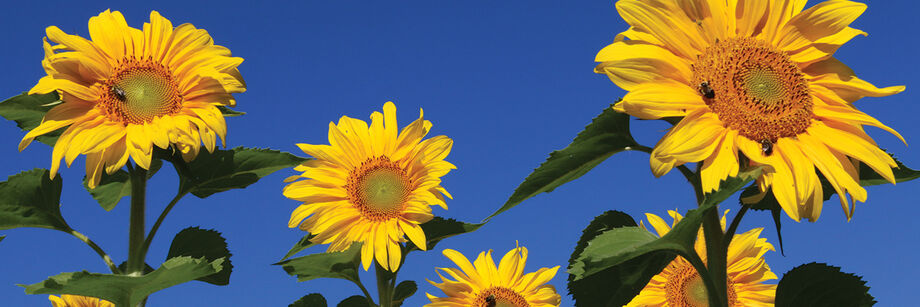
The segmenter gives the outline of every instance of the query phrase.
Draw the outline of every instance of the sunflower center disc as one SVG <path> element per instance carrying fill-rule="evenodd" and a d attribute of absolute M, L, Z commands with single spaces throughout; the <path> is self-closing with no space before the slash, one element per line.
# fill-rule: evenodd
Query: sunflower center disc
<path fill-rule="evenodd" d="M 161 64 L 148 60 L 140 60 L 129 58 L 118 62 L 114 76 L 102 85 L 105 91 L 102 97 L 100 105 L 105 113 L 110 117 L 127 124 L 140 124 L 149 122 L 159 116 L 174 114 L 180 110 L 182 105 L 182 97 L 179 92 L 178 85 L 169 70 Z"/>
<path fill-rule="evenodd" d="M 384 220 L 394 216 L 401 212 L 406 201 L 411 191 L 411 182 L 403 169 L 383 156 L 366 160 L 361 166 L 352 171 L 347 181 L 346 188 L 350 199 L 364 216 L 372 220 Z"/>
<path fill-rule="evenodd" d="M 510 289 L 502 287 L 493 287 L 481 292 L 479 296 L 477 297 L 475 306 L 484 307 L 529 307 L 530 305 L 522 295 Z"/>
<path fill-rule="evenodd" d="M 667 279 L 665 286 L 666 298 L 668 306 L 691 307 L 700 307 L 709 306 L 708 301 L 708 292 L 705 284 L 693 266 L 685 260 L 680 258 L 671 263 L 665 270 L 673 273 Z M 730 280 L 726 280 L 729 306 L 740 306 L 733 284 Z"/>
<path fill-rule="evenodd" d="M 766 141 L 774 142 L 783 137 L 792 137 L 804 132 L 810 125 L 813 114 L 812 110 L 813 106 L 807 83 L 797 65 L 791 61 L 786 53 L 778 50 L 764 42 L 753 38 L 734 38 L 718 42 L 707 48 L 692 66 L 693 74 L 691 86 L 698 89 L 704 101 L 725 126 L 752 140 L 759 142 Z"/>

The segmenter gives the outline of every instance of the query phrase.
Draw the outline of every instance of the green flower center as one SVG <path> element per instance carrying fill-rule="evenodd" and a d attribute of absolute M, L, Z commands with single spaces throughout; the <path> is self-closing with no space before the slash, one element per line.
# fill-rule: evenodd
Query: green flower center
<path fill-rule="evenodd" d="M 149 122 L 157 117 L 176 113 L 182 108 L 182 97 L 179 92 L 178 85 L 171 73 L 165 66 L 151 60 L 139 60 L 132 58 L 119 61 L 113 77 L 106 81 L 103 86 L 106 91 L 101 97 L 99 105 L 110 118 L 128 124 L 141 124 Z"/>
<path fill-rule="evenodd" d="M 708 294 L 704 283 L 699 275 L 694 275 L 688 280 L 684 281 L 683 286 L 683 291 L 685 300 L 689 305 L 694 306 L 708 306 Z"/>
<path fill-rule="evenodd" d="M 414 187 L 414 182 L 398 164 L 389 160 L 385 155 L 367 160 L 349 174 L 345 187 L 349 198 L 355 208 L 361 211 L 363 217 L 373 221 L 383 221 L 398 216 L 402 211 Z"/>

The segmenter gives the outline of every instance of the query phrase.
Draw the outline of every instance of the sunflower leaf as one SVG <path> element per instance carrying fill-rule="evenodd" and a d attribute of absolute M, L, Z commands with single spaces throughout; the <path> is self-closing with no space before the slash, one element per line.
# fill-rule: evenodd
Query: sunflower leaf
<path fill-rule="evenodd" d="M 225 106 L 217 106 L 217 107 L 220 111 L 224 117 L 234 117 L 241 116 L 246 114 L 246 112 L 244 112 L 236 111 Z"/>
<path fill-rule="evenodd" d="M 66 222 L 60 212 L 60 198 L 62 186 L 62 179 L 60 175 L 56 176 L 54 180 L 50 179 L 50 171 L 43 169 L 33 169 L 9 177 L 7 181 L 0 183 L 0 229 L 8 229 L 24 227 L 33 227 L 53 229 L 68 232 L 73 231 Z"/>
<path fill-rule="evenodd" d="M 2 236 L 0 236 L 0 241 L 4 241 L 2 240 L 5 239 L 6 236 L 4 235 Z"/>
<path fill-rule="evenodd" d="M 129 173 L 124 170 L 119 170 L 112 174 L 108 174 L 103 172 L 99 183 L 95 189 L 88 188 L 88 177 L 84 176 L 83 183 L 85 188 L 100 205 L 105 211 L 111 211 L 120 201 L 123 198 L 131 195 L 131 182 Z M 147 172 L 147 178 L 149 179 L 162 167 L 162 161 L 159 159 L 152 159 L 150 168 Z"/>
<path fill-rule="evenodd" d="M 412 296 L 418 289 L 416 282 L 410 280 L 406 280 L 401 282 L 395 287 L 393 297 L 393 306 L 398 307 L 403 304 L 404 300 Z"/>
<path fill-rule="evenodd" d="M 312 293 L 307 295 L 288 305 L 288 307 L 326 307 L 327 303 L 326 299 L 319 293 Z"/>
<path fill-rule="evenodd" d="M 310 239 L 316 236 L 309 233 L 302 237 L 288 252 L 280 261 L 283 261 L 304 250 L 316 244 L 310 241 Z"/>
<path fill-rule="evenodd" d="M 366 297 L 358 295 L 354 295 L 345 299 L 335 306 L 340 307 L 366 307 L 370 305 Z"/>
<path fill-rule="evenodd" d="M 486 221 L 499 214 L 516 206 L 525 200 L 543 192 L 550 192 L 562 185 L 580 177 L 614 154 L 622 151 L 629 150 L 639 144 L 631 136 L 629 128 L 629 115 L 618 113 L 609 106 L 577 135 L 573 142 L 564 149 L 550 153 L 549 158 L 536 169 L 516 188 L 514 192 L 502 207 L 485 219 Z"/>
<path fill-rule="evenodd" d="M 223 258 L 208 262 L 205 258 L 196 259 L 191 257 L 178 257 L 167 260 L 161 267 L 150 273 L 140 276 L 119 275 L 92 273 L 86 271 L 62 273 L 51 277 L 43 281 L 30 285 L 18 285 L 25 288 L 26 294 L 68 294 L 95 297 L 107 300 L 118 306 L 135 306 L 146 297 L 157 291 L 219 272 L 222 267 Z"/>
<path fill-rule="evenodd" d="M 228 285 L 233 267 L 231 260 L 232 255 L 228 250 L 226 241 L 218 231 L 201 229 L 197 227 L 189 227 L 179 232 L 174 238 L 171 244 L 168 254 L 167 259 L 183 256 L 187 256 L 195 258 L 203 257 L 209 261 L 214 261 L 218 259 L 224 259 L 221 270 L 217 273 L 196 279 L 198 280 L 216 285 Z"/>
<path fill-rule="evenodd" d="M 627 261 L 617 266 L 611 267 L 579 281 L 575 281 L 575 275 L 568 275 L 568 290 L 575 300 L 576 306 L 622 306 L 629 302 L 648 282 L 655 275 L 667 266 L 676 255 L 665 253 L 643 255 Z M 613 229 L 637 226 L 636 222 L 628 214 L 618 211 L 608 211 L 595 218 L 585 229 L 569 261 L 570 267 L 593 239 L 603 232 Z"/>
<path fill-rule="evenodd" d="M 485 223 L 475 224 L 462 222 L 452 219 L 446 219 L 439 217 L 434 217 L 433 219 L 420 225 L 425 234 L 427 247 L 429 250 L 434 248 L 441 240 L 454 236 L 475 231 Z M 411 242 L 407 242 L 407 250 L 410 252 L 420 249 Z"/>
<path fill-rule="evenodd" d="M 873 306 L 876 302 L 874 298 L 869 292 L 869 288 L 861 277 L 853 274 L 841 272 L 839 267 L 831 266 L 826 264 L 813 262 L 796 267 L 785 274 L 779 282 L 776 289 L 775 306 L 781 307 L 786 306 Z"/>
<path fill-rule="evenodd" d="M 319 293 L 311 293 L 299 299 L 288 306 L 289 307 L 326 307 L 327 303 L 326 299 Z"/>
<path fill-rule="evenodd" d="M 744 203 L 744 199 L 760 194 L 759 188 L 756 184 L 752 184 L 745 189 L 741 194 L 739 201 L 742 206 L 749 206 L 749 208 L 758 211 L 770 211 L 773 219 L 782 256 L 784 255 L 783 240 L 781 233 L 781 223 L 782 209 L 771 190 L 766 191 L 761 199 L 755 203 L 748 204 Z"/>
<path fill-rule="evenodd" d="M 877 185 L 890 183 L 865 163 L 859 163 L 859 181 L 860 185 L 865 186 Z M 906 166 L 900 161 L 892 156 L 899 167 L 892 169 L 896 183 L 914 180 L 915 179 L 920 178 L 920 171 L 914 170 Z"/>
<path fill-rule="evenodd" d="M 661 254 L 680 255 L 690 259 L 690 255 L 695 255 L 695 251 L 693 246 L 705 212 L 714 209 L 718 203 L 738 191 L 761 174 L 761 168 L 757 167 L 739 173 L 737 177 L 730 177 L 720 183 L 719 189 L 711 193 L 704 195 L 702 203 L 697 209 L 689 210 L 684 217 L 666 234 L 659 238 L 642 228 L 633 226 L 614 228 L 606 231 L 591 239 L 577 258 L 570 266 L 568 272 L 574 276 L 572 281 L 578 281 L 603 271 L 609 268 L 623 264 L 632 259 L 648 254 L 657 255 Z"/>
<path fill-rule="evenodd" d="M 200 198 L 205 198 L 213 194 L 233 189 L 244 188 L 256 182 L 263 177 L 285 168 L 289 168 L 297 165 L 307 160 L 288 153 L 267 149 L 238 147 L 231 150 L 216 150 L 212 153 L 202 150 L 194 160 L 186 164 L 180 160 L 171 159 L 180 169 L 179 173 L 182 178 L 183 182 L 180 188 L 191 193 Z"/>
<path fill-rule="evenodd" d="M 29 131 L 40 125 L 46 113 L 58 103 L 61 101 L 58 94 L 54 92 L 43 94 L 28 95 L 26 91 L 24 93 L 10 98 L 0 103 L 0 116 L 16 122 L 18 127 L 25 131 Z M 53 146 L 58 138 L 64 131 L 67 127 L 36 137 L 38 141 L 48 145 Z"/>
<path fill-rule="evenodd" d="M 335 278 L 358 282 L 358 269 L 359 257 L 361 250 L 361 242 L 354 242 L 347 250 L 340 252 L 329 252 L 313 254 L 287 260 L 274 264 L 279 265 L 290 275 L 297 277 L 299 282 L 320 278 Z"/>

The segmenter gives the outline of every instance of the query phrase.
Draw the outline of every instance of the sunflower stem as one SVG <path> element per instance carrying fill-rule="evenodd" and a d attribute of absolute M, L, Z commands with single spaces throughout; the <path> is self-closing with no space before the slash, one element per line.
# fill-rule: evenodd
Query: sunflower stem
<path fill-rule="evenodd" d="M 85 243 L 97 253 L 103 260 L 112 272 L 114 274 L 121 274 L 121 272 L 114 263 L 110 256 L 100 247 L 96 243 L 91 240 L 85 235 L 81 233 L 74 230 L 71 230 L 69 233 Z"/>
<path fill-rule="evenodd" d="M 722 244 L 725 238 L 718 214 L 718 209 L 716 208 L 704 213 L 703 222 L 703 227 L 706 246 L 707 260 L 707 266 L 709 273 L 714 281 L 716 290 L 714 294 L 710 292 L 710 305 L 715 306 L 723 306 L 728 307 L 727 286 L 727 244 Z M 713 305 L 713 299 L 717 301 Z"/>
<path fill-rule="evenodd" d="M 393 287 L 390 281 L 395 279 L 395 272 L 392 273 L 387 270 L 377 263 L 375 261 L 375 269 L 377 280 L 377 287 L 379 299 L 380 307 L 393 307 Z"/>
<path fill-rule="evenodd" d="M 723 245 L 727 248 L 729 243 L 732 239 L 736 232 L 737 228 L 739 225 L 741 220 L 750 207 L 746 205 L 742 205 L 740 210 L 733 219 L 729 227 L 725 233 Z"/>
<path fill-rule="evenodd" d="M 137 276 L 143 275 L 145 267 L 145 256 L 142 252 L 142 246 L 144 241 L 145 223 L 145 196 L 146 190 L 147 170 L 141 167 L 133 167 L 128 163 L 128 168 L 131 179 L 131 202 L 129 226 L 128 258 L 125 271 L 128 275 Z M 144 307 L 144 302 L 140 302 L 138 306 Z"/>
<path fill-rule="evenodd" d="M 366 288 L 360 280 L 360 276 L 356 275 L 357 279 L 358 280 L 352 280 L 360 289 L 364 295 L 367 300 L 368 304 L 369 307 L 375 307 L 377 306 L 368 290 Z M 356 268 L 357 270 L 357 266 L 356 264 Z"/>
<path fill-rule="evenodd" d="M 171 210 L 183 196 L 185 196 L 188 192 L 184 190 L 180 190 L 177 194 L 164 209 L 159 216 L 152 227 L 142 245 L 140 254 L 145 257 L 154 237 L 162 223 Z"/>

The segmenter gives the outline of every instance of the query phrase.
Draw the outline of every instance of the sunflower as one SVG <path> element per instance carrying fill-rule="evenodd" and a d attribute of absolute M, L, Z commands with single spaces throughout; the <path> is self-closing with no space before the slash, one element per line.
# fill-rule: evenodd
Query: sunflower
<path fill-rule="evenodd" d="M 614 83 L 628 92 L 613 109 L 644 119 L 683 117 L 655 146 L 650 159 L 653 173 L 659 177 L 676 166 L 690 162 L 702 162 L 702 187 L 707 192 L 714 190 L 722 179 L 737 174 L 740 160 L 770 167 L 758 181 L 761 192 L 771 190 L 786 213 L 795 220 L 817 220 L 821 211 L 823 190 L 816 168 L 837 192 L 848 219 L 852 217 L 851 203 L 866 201 L 866 191 L 858 183 L 858 163 L 864 163 L 894 184 L 892 168 L 898 165 L 863 131 L 863 125 L 879 127 L 903 139 L 897 132 L 853 107 L 852 102 L 866 96 L 877 97 L 895 94 L 904 90 L 903 86 L 879 88 L 856 77 L 852 70 L 832 56 L 836 49 L 854 37 L 867 33 L 847 26 L 867 8 L 865 4 L 839 0 L 825 1 L 803 11 L 804 0 L 741 1 L 667 0 L 621 0 L 615 5 L 620 14 L 631 27 L 617 36 L 614 43 L 597 53 L 595 72 L 607 74 Z"/>
<path fill-rule="evenodd" d="M 542 268 L 533 273 L 523 274 L 528 252 L 525 247 L 518 247 L 508 252 L 501 260 L 497 268 L 492 257 L 492 250 L 480 253 L 472 265 L 465 256 L 455 250 L 445 249 L 442 253 L 460 268 L 437 268 L 455 279 L 451 280 L 442 276 L 441 271 L 437 272 L 442 281 L 438 283 L 428 280 L 428 282 L 442 290 L 447 297 L 442 298 L 426 293 L 431 302 L 425 307 L 483 307 L 504 306 L 527 307 L 556 306 L 560 304 L 561 298 L 552 285 L 547 284 L 557 273 L 559 266 L 551 268 Z"/>
<path fill-rule="evenodd" d="M 59 297 L 52 295 L 49 296 L 49 299 L 54 307 L 116 307 L 113 303 L 103 300 L 97 298 L 74 295 L 63 294 Z"/>
<path fill-rule="evenodd" d="M 773 246 L 760 236 L 762 227 L 734 236 L 728 247 L 727 268 L 728 298 L 730 306 L 773 306 L 776 285 L 764 284 L 765 280 L 778 279 L 770 269 L 762 257 L 766 252 L 774 250 Z M 708 306 L 707 291 L 700 276 L 690 262 L 681 257 L 677 257 L 660 273 L 654 276 L 642 290 L 627 306 Z M 645 213 L 650 225 L 655 229 L 659 236 L 663 236 L 670 231 L 671 227 L 681 220 L 682 216 L 675 211 L 667 211 L 674 221 L 670 226 L 661 218 L 653 214 Z M 706 254 L 704 237 L 701 229 L 695 244 L 695 249 L 705 264 Z M 722 220 L 722 228 L 725 229 L 725 216 Z"/>
<path fill-rule="evenodd" d="M 226 125 L 218 106 L 234 106 L 236 101 L 231 94 L 246 91 L 237 67 L 244 59 L 231 56 L 229 49 L 214 44 L 208 32 L 185 23 L 173 29 L 172 23 L 153 10 L 142 30 L 129 27 L 121 13 L 106 11 L 90 19 L 88 24 L 91 40 L 65 33 L 55 26 L 47 27 L 44 42 L 45 57 L 42 64 L 47 74 L 28 93 L 35 94 L 57 91 L 62 97 L 62 103 L 49 110 L 40 125 L 26 134 L 19 145 L 20 152 L 37 136 L 67 127 L 55 144 L 52 155 L 51 177 L 55 177 L 63 157 L 69 167 L 79 154 L 85 154 L 88 185 L 92 188 L 98 184 L 103 170 L 110 174 L 124 166 L 130 156 L 139 167 L 149 169 L 153 145 L 165 149 L 173 144 L 188 162 L 196 156 L 203 142 L 208 151 L 214 151 L 217 136 L 224 142 Z M 49 39 L 58 45 L 50 45 Z"/>
<path fill-rule="evenodd" d="M 373 112 L 370 125 L 364 121 L 343 116 L 337 124 L 330 122 L 328 138 L 331 145 L 296 144 L 307 154 L 315 158 L 299 165 L 293 170 L 304 173 L 284 180 L 290 183 L 283 190 L 284 197 L 305 202 L 294 210 L 288 227 L 296 227 L 317 235 L 310 241 L 329 245 L 328 251 L 343 251 L 354 242 L 362 242 L 361 259 L 366 271 L 374 260 L 387 270 L 396 271 L 401 263 L 402 252 L 400 243 L 407 241 L 404 236 L 422 250 L 426 250 L 426 237 L 419 224 L 432 220 L 431 205 L 438 205 L 446 210 L 445 197 L 452 197 L 441 185 L 440 178 L 456 167 L 444 160 L 451 150 L 452 140 L 442 134 L 422 141 L 433 124 L 423 119 L 423 113 L 414 121 L 397 133 L 396 107 L 391 101 L 383 105 L 383 113 Z M 302 178 L 312 179 L 295 181 Z"/>

